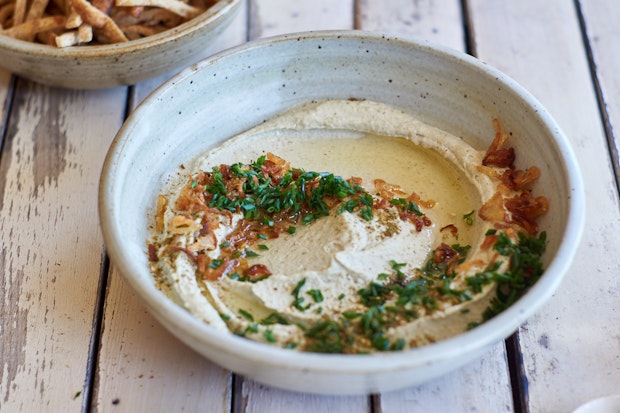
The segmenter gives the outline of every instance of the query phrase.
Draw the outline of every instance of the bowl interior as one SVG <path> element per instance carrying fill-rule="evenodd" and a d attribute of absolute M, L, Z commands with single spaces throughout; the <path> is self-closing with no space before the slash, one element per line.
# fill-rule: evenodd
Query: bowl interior
<path fill-rule="evenodd" d="M 115 138 L 105 163 L 100 190 L 100 211 L 105 240 L 112 260 L 159 320 L 181 339 L 201 353 L 227 367 L 261 381 L 288 389 L 325 393 L 360 393 L 388 390 L 421 382 L 464 364 L 492 344 L 508 336 L 553 293 L 569 264 L 580 234 L 583 218 L 583 203 L 580 177 L 572 151 L 558 127 L 536 100 L 506 76 L 470 57 L 424 42 L 405 41 L 364 32 L 318 32 L 288 35 L 253 42 L 219 54 L 187 69 L 154 92 L 130 117 Z M 368 99 L 399 107 L 423 121 L 460 137 L 478 149 L 485 150 L 495 135 L 491 119 L 498 118 L 513 137 L 511 143 L 518 152 L 517 167 L 538 166 L 543 174 L 534 191 L 549 197 L 551 208 L 540 224 L 548 234 L 549 244 L 545 258 L 548 269 L 537 285 L 510 309 L 477 328 L 451 339 L 418 349 L 375 356 L 329 356 L 283 351 L 235 337 L 222 335 L 200 322 L 172 303 L 155 288 L 147 266 L 146 238 L 157 194 L 179 166 L 233 136 L 292 106 L 314 99 Z"/>

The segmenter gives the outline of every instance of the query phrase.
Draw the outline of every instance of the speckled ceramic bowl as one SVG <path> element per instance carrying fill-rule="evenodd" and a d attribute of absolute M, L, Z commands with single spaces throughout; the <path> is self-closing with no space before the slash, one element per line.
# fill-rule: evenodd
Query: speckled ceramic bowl
<path fill-rule="evenodd" d="M 577 164 L 567 139 L 540 103 L 507 76 L 473 58 L 436 45 L 361 32 L 345 31 L 294 34 L 257 41 L 223 52 L 187 69 L 154 92 L 129 118 L 116 137 L 105 160 L 100 189 L 100 213 L 104 238 L 112 261 L 161 323 L 181 340 L 206 357 L 227 368 L 261 382 L 292 390 L 330 394 L 354 394 L 392 390 L 420 383 L 466 364 L 512 333 L 548 299 L 557 288 L 572 259 L 580 237 L 584 218 L 584 194 Z M 461 137 L 477 148 L 485 151 L 494 135 L 491 119 L 497 116 L 513 137 L 511 142 L 519 154 L 518 167 L 537 165 L 543 173 L 537 187 L 550 199 L 551 210 L 540 223 L 550 242 L 545 257 L 546 272 L 527 294 L 505 312 L 476 328 L 452 338 L 413 350 L 372 355 L 323 355 L 284 350 L 220 332 L 199 321 L 170 300 L 156 288 L 148 268 L 146 248 L 147 228 L 151 220 L 157 194 L 168 177 L 176 172 L 178 166 L 237 134 L 288 108 L 309 100 L 325 98 L 353 98 L 374 100 L 399 107 L 424 121 Z"/>
<path fill-rule="evenodd" d="M 129 85 L 179 69 L 206 57 L 206 46 L 229 25 L 240 6 L 242 0 L 221 0 L 205 12 L 190 21 L 164 32 L 137 40 L 109 45 L 90 45 L 61 48 L 23 41 L 0 35 L 0 65 L 14 73 L 46 85 L 77 89 L 97 89 L 125 85 Z"/>

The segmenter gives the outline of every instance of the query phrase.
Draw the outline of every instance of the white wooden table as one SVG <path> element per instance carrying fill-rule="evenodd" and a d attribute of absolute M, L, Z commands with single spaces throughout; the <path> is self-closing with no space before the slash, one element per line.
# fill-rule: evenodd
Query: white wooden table
<path fill-rule="evenodd" d="M 618 144 L 620 115 L 620 0 L 248 0 L 234 24 L 211 46 L 212 52 L 256 38 L 294 31 L 325 29 L 360 29 L 384 32 L 402 37 L 422 37 L 472 54 L 512 76 L 544 103 L 573 143 L 586 183 L 588 215 L 583 240 L 567 277 L 551 301 L 504 343 L 498 343 L 480 359 L 455 372 L 425 384 L 392 393 L 350 397 L 330 397 L 286 392 L 250 381 L 205 360 L 167 333 L 145 310 L 106 257 L 97 215 L 98 180 L 105 152 L 124 118 L 163 78 L 133 86 L 100 91 L 75 91 L 47 88 L 0 71 L 1 130 L 0 189 L 0 412 L 181 412 L 453 412 L 569 412 L 590 399 L 620 392 L 620 233 Z"/>

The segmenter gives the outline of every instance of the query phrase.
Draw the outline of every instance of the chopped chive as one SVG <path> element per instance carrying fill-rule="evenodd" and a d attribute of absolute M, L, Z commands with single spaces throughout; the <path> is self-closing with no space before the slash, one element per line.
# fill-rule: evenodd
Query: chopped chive
<path fill-rule="evenodd" d="M 238 311 L 241 316 L 242 316 L 249 321 L 253 322 L 254 320 L 254 318 L 252 314 L 247 311 L 243 309 L 239 309 Z"/>
<path fill-rule="evenodd" d="M 307 294 L 311 296 L 316 303 L 319 303 L 323 301 L 324 299 L 323 295 L 321 291 L 317 289 L 307 290 Z"/>
<path fill-rule="evenodd" d="M 272 331 L 268 329 L 266 329 L 263 334 L 263 335 L 266 340 L 267 341 L 271 343 L 275 343 L 276 341 Z"/>
<path fill-rule="evenodd" d="M 472 211 L 462 216 L 465 222 L 468 226 L 472 226 L 473 224 L 473 217 L 475 210 L 472 210 Z"/>
<path fill-rule="evenodd" d="M 390 275 L 386 273 L 380 273 L 377 277 L 378 280 L 384 280 L 388 279 Z"/>

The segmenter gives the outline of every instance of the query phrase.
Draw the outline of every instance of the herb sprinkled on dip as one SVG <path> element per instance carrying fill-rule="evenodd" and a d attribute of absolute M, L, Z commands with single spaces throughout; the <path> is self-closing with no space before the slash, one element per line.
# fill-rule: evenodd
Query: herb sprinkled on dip
<path fill-rule="evenodd" d="M 421 122 L 401 110 L 375 102 L 351 100 L 315 101 L 295 108 L 233 138 L 182 168 L 177 178 L 158 197 L 148 249 L 151 268 L 158 286 L 195 316 L 218 329 L 264 343 L 303 351 L 350 354 L 401 350 L 416 347 L 454 336 L 487 320 L 514 303 L 543 273 L 542 257 L 546 244 L 546 233 L 539 231 L 537 219 L 549 210 L 546 197 L 532 195 L 531 185 L 541 174 L 535 166 L 522 170 L 515 168 L 515 155 L 498 121 L 494 121 L 496 136 L 487 151 L 478 151 L 460 139 Z"/>

